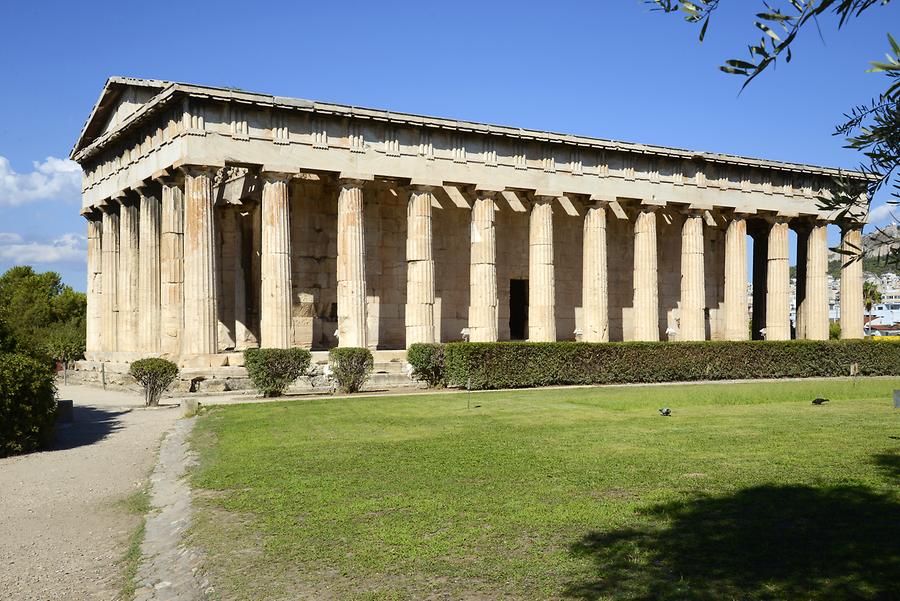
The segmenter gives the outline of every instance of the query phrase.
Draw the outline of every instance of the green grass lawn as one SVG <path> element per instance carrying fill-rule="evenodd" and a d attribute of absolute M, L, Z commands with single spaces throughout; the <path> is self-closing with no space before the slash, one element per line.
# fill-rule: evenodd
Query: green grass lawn
<path fill-rule="evenodd" d="M 227 599 L 811 599 L 900 599 L 900 411 L 892 410 L 890 397 L 900 378 L 767 383 L 588 388 L 345 399 L 321 398 L 215 408 L 202 416 L 192 441 L 201 461 L 192 476 L 200 508 L 191 538 L 208 553 L 212 581 Z M 832 402 L 813 407 L 811 399 L 822 395 Z M 672 417 L 660 417 L 658 407 L 672 407 Z"/>

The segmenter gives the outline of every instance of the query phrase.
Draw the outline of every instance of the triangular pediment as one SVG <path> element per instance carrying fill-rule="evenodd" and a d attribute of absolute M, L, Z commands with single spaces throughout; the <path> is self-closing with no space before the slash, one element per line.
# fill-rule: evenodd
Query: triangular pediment
<path fill-rule="evenodd" d="M 111 77 L 106 83 L 88 119 L 72 152 L 73 156 L 79 151 L 101 136 L 119 127 L 126 119 L 143 106 L 170 84 L 166 81 L 119 77 Z"/>

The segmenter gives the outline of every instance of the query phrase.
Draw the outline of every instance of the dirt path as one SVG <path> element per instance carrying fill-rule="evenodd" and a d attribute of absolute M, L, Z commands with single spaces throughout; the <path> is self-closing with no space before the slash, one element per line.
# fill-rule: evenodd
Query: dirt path
<path fill-rule="evenodd" d="M 12 600 L 80 600 L 115 599 L 121 587 L 121 568 L 118 563 L 139 520 L 124 509 L 119 503 L 141 487 L 156 462 L 156 452 L 163 434 L 175 425 L 179 412 L 176 407 L 151 410 L 143 409 L 141 395 L 129 392 L 108 391 L 86 386 L 60 387 L 60 398 L 75 400 L 75 422 L 61 427 L 55 450 L 0 460 L 0 598 Z"/>

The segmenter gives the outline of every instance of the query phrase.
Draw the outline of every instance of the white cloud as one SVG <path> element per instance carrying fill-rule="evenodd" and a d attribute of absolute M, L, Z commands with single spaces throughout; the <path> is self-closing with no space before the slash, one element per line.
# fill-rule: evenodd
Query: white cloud
<path fill-rule="evenodd" d="M 25 241 L 21 234 L 0 232 L 0 261 L 10 262 L 16 265 L 42 263 L 83 263 L 86 259 L 86 236 L 74 233 L 67 233 L 49 243 L 44 243 L 36 241 Z"/>
<path fill-rule="evenodd" d="M 33 161 L 34 170 L 27 173 L 18 173 L 14 171 L 8 159 L 0 155 L 0 206 L 17 206 L 32 202 L 49 200 L 78 201 L 81 193 L 81 170 L 76 162 L 49 156 L 43 162 Z"/>
<path fill-rule="evenodd" d="M 5 245 L 19 243 L 23 241 L 22 236 L 16 233 L 6 232 L 0 232 L 0 245 Z"/>
<path fill-rule="evenodd" d="M 894 216 L 900 217 L 900 205 L 894 204 L 882 204 L 870 210 L 868 218 L 869 223 L 875 225 L 882 225 L 894 221 Z"/>

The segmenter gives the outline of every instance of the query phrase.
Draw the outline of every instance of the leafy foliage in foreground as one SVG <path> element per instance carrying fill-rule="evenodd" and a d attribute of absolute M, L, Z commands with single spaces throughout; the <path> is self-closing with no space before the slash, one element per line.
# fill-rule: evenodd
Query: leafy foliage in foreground
<path fill-rule="evenodd" d="M 846 341 L 757 341 L 737 342 L 717 341 L 669 343 L 665 342 L 585 343 L 562 342 L 548 343 L 512 342 L 484 343 L 449 343 L 444 346 L 445 371 L 442 378 L 448 385 L 473 389 L 519 388 L 558 385 L 657 382 L 736 379 L 820 377 L 849 375 L 853 364 L 857 365 L 860 375 L 900 375 L 900 342 Z M 424 355 L 414 354 L 407 359 L 412 363 Z"/>
<path fill-rule="evenodd" d="M 150 406 L 158 406 L 159 399 L 177 377 L 179 373 L 177 365 L 170 361 L 160 358 L 146 358 L 132 362 L 129 368 L 129 373 L 143 386 L 145 395 L 145 405 Z"/>
<path fill-rule="evenodd" d="M 289 385 L 306 372 L 311 362 L 311 354 L 308 350 L 300 348 L 279 349 L 273 348 L 252 348 L 244 351 L 244 361 L 246 369 L 255 389 L 264 397 L 273 397 L 282 395 Z"/>
<path fill-rule="evenodd" d="M 63 284 L 60 275 L 54 272 L 36 273 L 31 266 L 18 266 L 10 269 L 0 277 L 0 320 L 5 321 L 9 337 L 16 351 L 48 360 L 71 361 L 83 356 L 85 345 L 86 296 Z"/>
<path fill-rule="evenodd" d="M 47 364 L 25 355 L 14 353 L 0 352 L 0 457 L 38 450 L 52 441 L 57 407 L 55 396 L 54 374 Z"/>
<path fill-rule="evenodd" d="M 339 387 L 343 392 L 350 393 L 358 392 L 365 383 L 373 368 L 373 354 L 366 348 L 348 347 L 338 347 L 330 350 L 329 357 L 332 374 Z"/>

